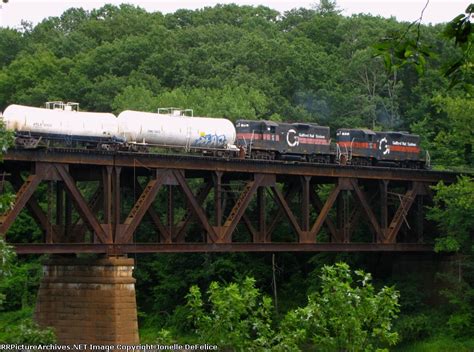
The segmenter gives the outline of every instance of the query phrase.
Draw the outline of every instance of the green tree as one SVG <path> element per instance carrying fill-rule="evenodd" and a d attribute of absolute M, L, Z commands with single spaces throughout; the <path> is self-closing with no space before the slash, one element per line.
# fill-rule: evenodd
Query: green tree
<path fill-rule="evenodd" d="M 469 335 L 474 327 L 474 267 L 473 263 L 474 245 L 473 237 L 474 231 L 474 217 L 474 181 L 471 177 L 463 176 L 455 184 L 445 185 L 442 181 L 434 187 L 436 193 L 433 207 L 429 210 L 428 217 L 438 223 L 443 235 L 436 239 L 435 250 L 442 252 L 454 252 L 458 254 L 450 260 L 453 264 L 449 271 L 439 275 L 444 282 L 441 294 L 449 300 L 445 308 L 448 314 L 447 326 L 452 334 L 456 336 Z"/>
<path fill-rule="evenodd" d="M 472 252 L 472 237 L 474 226 L 474 217 L 471 215 L 474 214 L 474 180 L 469 177 L 465 176 L 459 178 L 457 182 L 451 185 L 446 185 L 442 182 L 433 187 L 436 192 L 434 199 L 434 205 L 429 211 L 428 218 L 437 222 L 444 235 L 437 239 L 435 249 L 438 251 L 461 251 L 464 253 L 468 253 Z"/>
<path fill-rule="evenodd" d="M 462 97 L 444 97 L 438 96 L 431 100 L 434 108 L 437 108 L 432 114 L 427 116 L 422 120 L 412 125 L 412 130 L 425 137 L 424 144 L 424 149 L 429 151 L 433 160 L 433 166 L 442 169 L 463 169 L 472 170 L 474 167 L 473 148 L 474 144 L 474 121 L 471 116 L 474 116 L 474 102 L 470 99 Z"/>
<path fill-rule="evenodd" d="M 223 349 L 231 349 L 237 351 L 257 351 L 268 350 L 274 333 L 272 326 L 272 302 L 270 298 L 263 296 L 255 286 L 255 280 L 247 277 L 241 284 L 233 283 L 223 286 L 216 282 L 212 282 L 207 292 L 208 297 L 204 302 L 200 288 L 194 285 L 187 296 L 187 305 L 190 311 L 190 317 L 195 325 L 196 333 L 202 341 L 217 345 Z M 205 306 L 210 306 L 209 312 Z"/>
<path fill-rule="evenodd" d="M 393 331 L 392 320 L 396 317 L 399 310 L 398 298 L 400 294 L 392 287 L 384 287 L 377 293 L 371 282 L 371 275 L 360 270 L 351 271 L 349 266 L 345 263 L 338 263 L 332 266 L 324 266 L 321 275 L 321 287 L 319 291 L 309 295 L 307 305 L 288 314 L 283 321 L 279 338 L 281 348 L 294 350 L 311 342 L 319 351 L 374 351 L 381 347 L 388 345 L 394 345 L 398 339 L 398 334 Z"/>

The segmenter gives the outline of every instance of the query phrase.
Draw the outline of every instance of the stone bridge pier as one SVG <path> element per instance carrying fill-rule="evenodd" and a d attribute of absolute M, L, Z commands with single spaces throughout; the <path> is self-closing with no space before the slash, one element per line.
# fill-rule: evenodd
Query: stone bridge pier
<path fill-rule="evenodd" d="M 40 285 L 35 313 L 35 318 L 39 325 L 45 327 L 52 327 L 55 331 L 59 344 L 95 344 L 100 345 L 139 344 L 135 287 L 135 280 L 132 275 L 134 266 L 134 259 L 115 257 L 99 259 L 67 258 L 54 258 L 44 264 L 44 275 Z"/>

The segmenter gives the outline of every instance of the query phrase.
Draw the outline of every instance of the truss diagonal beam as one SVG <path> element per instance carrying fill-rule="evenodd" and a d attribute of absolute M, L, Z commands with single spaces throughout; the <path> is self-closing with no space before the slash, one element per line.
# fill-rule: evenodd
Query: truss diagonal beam
<path fill-rule="evenodd" d="M 31 214 L 33 218 L 36 222 L 46 234 L 51 234 L 47 238 L 49 237 L 53 239 L 58 238 L 58 236 L 53 226 L 46 215 L 43 211 L 41 207 L 40 207 L 34 194 L 32 194 L 26 204 L 27 207 Z M 22 186 L 21 177 L 19 174 L 15 174 L 12 178 L 11 183 L 16 192 L 18 192 Z"/>
<path fill-rule="evenodd" d="M 86 202 L 75 184 L 74 180 L 64 166 L 57 163 L 55 166 L 66 187 L 66 189 L 70 195 L 77 208 L 78 212 L 83 219 L 85 223 L 97 236 L 101 243 L 112 243 L 112 238 L 109 237 L 101 226 Z"/>
<path fill-rule="evenodd" d="M 143 191 L 128 215 L 124 222 L 124 229 L 122 233 L 118 235 L 119 239 L 119 243 L 128 243 L 132 238 L 134 233 L 141 221 L 143 217 L 149 209 L 152 203 L 155 199 L 159 191 L 163 184 L 163 178 L 166 176 L 163 174 L 159 174 L 155 179 L 151 179 L 145 187 Z"/>
<path fill-rule="evenodd" d="M 151 219 L 157 229 L 159 233 L 160 239 L 161 242 L 166 243 L 170 243 L 172 242 L 171 235 L 167 228 L 165 227 L 160 218 L 158 214 L 152 206 L 151 204 L 147 211 L 147 213 Z M 138 179 L 135 179 L 135 185 L 136 191 L 137 189 L 140 194 L 143 194 L 143 189 L 138 181 Z M 135 201 L 138 201 L 139 197 L 136 197 Z"/>
<path fill-rule="evenodd" d="M 248 206 L 253 196 L 264 179 L 266 175 L 260 174 L 256 174 L 253 181 L 248 182 L 240 196 L 236 201 L 228 217 L 222 227 L 223 229 L 220 238 L 220 242 L 231 242 L 231 237 L 234 230 Z"/>
<path fill-rule="evenodd" d="M 375 215 L 370 207 L 369 203 L 365 195 L 360 188 L 357 183 L 357 180 L 353 179 L 350 180 L 359 201 L 362 206 L 363 209 L 368 218 L 371 225 L 374 230 L 377 237 L 377 241 L 379 241 L 383 238 L 383 234 L 379 224 Z"/>
<path fill-rule="evenodd" d="M 326 201 L 310 231 L 309 238 L 311 238 L 311 242 L 316 241 L 316 237 L 320 230 L 323 224 L 326 220 L 329 212 L 337 198 L 341 190 L 341 186 L 338 184 L 331 193 Z"/>
<path fill-rule="evenodd" d="M 322 202 L 314 189 L 310 192 L 310 198 L 313 205 L 319 212 L 321 212 L 324 206 Z M 329 230 L 331 234 L 332 238 L 338 239 L 338 234 L 334 222 L 328 217 L 325 218 L 325 223 Z"/>
<path fill-rule="evenodd" d="M 21 211 L 35 191 L 42 179 L 40 175 L 35 174 L 28 176 L 28 177 L 18 191 L 16 195 L 16 198 L 12 207 L 7 213 L 0 218 L 0 234 L 5 235 L 8 230 Z"/>
<path fill-rule="evenodd" d="M 178 224 L 178 229 L 175 236 L 174 240 L 176 240 L 176 242 L 184 242 L 185 238 L 185 232 L 188 225 L 195 215 L 194 211 L 189 210 L 186 215 L 184 219 Z M 197 196 L 196 197 L 198 203 L 201 207 L 201 205 L 207 197 L 212 187 L 210 183 L 206 183 L 204 187 L 199 191 Z"/>
<path fill-rule="evenodd" d="M 267 231 L 265 241 L 270 241 L 271 237 L 271 236 L 282 216 L 284 212 L 285 211 L 281 208 L 283 207 L 278 207 L 275 216 L 273 217 L 273 221 L 270 224 Z M 298 188 L 298 187 L 297 183 L 292 183 L 285 193 L 284 199 L 287 204 L 290 203 L 291 200 L 296 192 Z"/>
<path fill-rule="evenodd" d="M 173 170 L 172 172 L 176 179 L 178 183 L 181 187 L 187 199 L 191 209 L 195 214 L 209 236 L 208 240 L 212 242 L 217 242 L 218 238 L 217 234 L 214 229 L 209 222 L 209 221 L 204 210 L 194 196 L 191 190 L 184 177 L 179 170 Z"/>
<path fill-rule="evenodd" d="M 254 240 L 256 237 L 257 239 L 258 233 L 252 224 L 248 216 L 247 216 L 244 211 L 241 218 L 244 223 L 244 224 Z M 232 206 L 235 206 L 236 202 L 237 202 L 233 193 L 229 187 L 225 186 L 223 186 L 223 188 L 226 192 L 227 195 L 234 205 Z M 262 188 L 257 189 L 261 191 Z"/>
<path fill-rule="evenodd" d="M 387 230 L 387 236 L 384 240 L 384 243 L 394 243 L 397 235 L 405 218 L 413 204 L 419 190 L 419 184 L 415 181 L 412 188 L 408 190 L 401 200 L 400 205 L 395 214 Z"/>
<path fill-rule="evenodd" d="M 272 194 L 273 194 L 275 199 L 289 220 L 292 226 L 296 232 L 301 243 L 304 241 L 303 236 L 303 232 L 300 227 L 298 221 L 294 215 L 284 197 L 280 191 L 274 186 L 271 187 Z"/>

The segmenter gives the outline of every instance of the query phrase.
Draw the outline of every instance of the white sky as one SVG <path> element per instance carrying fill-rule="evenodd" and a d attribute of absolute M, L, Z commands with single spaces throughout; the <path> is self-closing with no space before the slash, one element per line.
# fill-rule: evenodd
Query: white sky
<path fill-rule="evenodd" d="M 150 12 L 159 11 L 163 13 L 173 12 L 180 8 L 195 9 L 207 6 L 213 6 L 219 3 L 236 3 L 242 5 L 263 5 L 275 9 L 280 12 L 300 7 L 311 8 L 318 0 L 294 0 L 290 1 L 278 0 L 222 0 L 218 1 L 204 0 L 185 0 L 173 1 L 169 0 L 157 1 L 110 0 L 106 1 L 88 0 L 10 0 L 5 4 L 0 0 L 0 27 L 19 27 L 21 20 L 27 20 L 36 24 L 45 18 L 52 16 L 59 16 L 67 9 L 71 7 L 81 7 L 87 10 L 100 7 L 106 3 L 119 4 L 123 2 L 140 6 Z M 337 0 L 338 7 L 343 10 L 343 14 L 348 15 L 356 13 L 369 13 L 386 17 L 394 16 L 401 21 L 413 21 L 417 19 L 426 3 L 426 0 Z M 470 1 L 454 0 L 431 0 L 423 15 L 423 23 L 437 23 L 449 21 L 464 11 Z"/>

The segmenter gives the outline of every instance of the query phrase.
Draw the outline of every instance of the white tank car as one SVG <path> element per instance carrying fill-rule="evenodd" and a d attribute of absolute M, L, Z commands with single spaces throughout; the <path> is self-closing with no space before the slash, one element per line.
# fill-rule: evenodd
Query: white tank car
<path fill-rule="evenodd" d="M 195 117 L 133 111 L 128 110 L 121 112 L 118 116 L 121 137 L 125 137 L 127 143 L 149 144 L 191 148 L 216 149 L 237 149 L 234 145 L 236 137 L 236 131 L 232 122 L 226 119 L 221 118 Z"/>
<path fill-rule="evenodd" d="M 119 131 L 117 118 L 112 113 L 103 113 L 83 112 L 60 109 L 52 109 L 40 108 L 18 105 L 10 105 L 3 111 L 3 120 L 7 130 L 15 131 L 17 135 L 22 136 L 41 137 L 47 139 L 56 139 L 75 140 L 89 142 L 94 142 L 116 140 L 118 136 Z"/>

